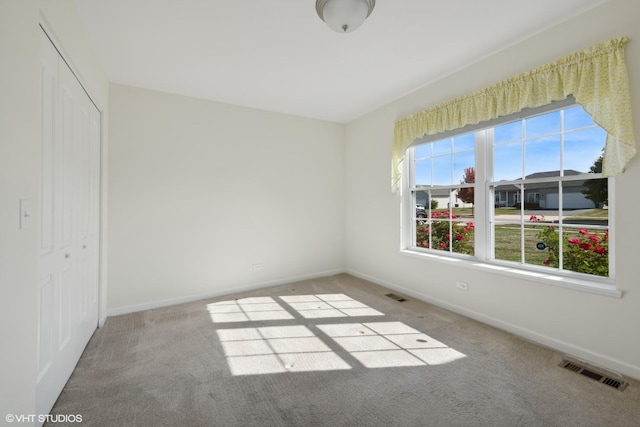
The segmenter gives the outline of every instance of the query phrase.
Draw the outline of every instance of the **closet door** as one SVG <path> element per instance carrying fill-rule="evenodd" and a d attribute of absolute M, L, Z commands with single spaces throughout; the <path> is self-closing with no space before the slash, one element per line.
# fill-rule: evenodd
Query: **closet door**
<path fill-rule="evenodd" d="M 36 409 L 39 414 L 48 413 L 71 374 L 98 323 L 98 236 L 99 210 L 97 206 L 99 198 L 100 132 L 99 113 L 72 72 L 43 32 L 41 36 L 42 129 L 41 160 L 41 187 L 39 205 L 39 218 L 38 309 L 38 379 L 36 390 Z"/>
<path fill-rule="evenodd" d="M 76 252 L 78 256 L 79 278 L 79 331 L 80 355 L 96 328 L 98 321 L 98 293 L 99 261 L 98 242 L 99 220 L 100 134 L 100 114 L 88 97 L 83 93 L 84 97 L 77 110 L 79 127 L 78 131 L 79 143 L 77 153 L 79 157 L 77 175 L 79 180 L 78 195 L 78 228 Z"/>

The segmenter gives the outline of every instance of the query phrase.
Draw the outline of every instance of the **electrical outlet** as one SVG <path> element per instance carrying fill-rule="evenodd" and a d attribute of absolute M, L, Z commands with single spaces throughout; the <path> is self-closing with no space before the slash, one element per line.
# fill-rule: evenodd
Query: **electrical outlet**
<path fill-rule="evenodd" d="M 462 282 L 456 281 L 456 288 L 457 288 L 464 291 L 468 291 L 468 284 L 464 282 Z"/>

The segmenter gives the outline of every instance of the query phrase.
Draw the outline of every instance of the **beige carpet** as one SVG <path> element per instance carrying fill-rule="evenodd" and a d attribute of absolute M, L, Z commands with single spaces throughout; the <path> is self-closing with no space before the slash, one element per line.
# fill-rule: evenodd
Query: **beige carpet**
<path fill-rule="evenodd" d="M 496 329 L 420 301 L 399 302 L 384 296 L 392 291 L 348 275 L 340 275 L 110 318 L 104 327 L 96 332 L 54 408 L 52 414 L 82 414 L 82 426 L 541 426 L 640 426 L 640 384 L 634 381 L 622 392 L 558 366 L 563 355 Z"/>

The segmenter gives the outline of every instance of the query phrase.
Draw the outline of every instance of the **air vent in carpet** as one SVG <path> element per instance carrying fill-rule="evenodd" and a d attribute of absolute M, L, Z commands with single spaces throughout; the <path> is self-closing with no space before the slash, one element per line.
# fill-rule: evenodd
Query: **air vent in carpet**
<path fill-rule="evenodd" d="M 384 295 L 399 302 L 401 302 L 408 301 L 403 297 L 393 293 L 389 293 L 389 294 Z"/>
<path fill-rule="evenodd" d="M 620 375 L 612 373 L 600 368 L 595 367 L 587 363 L 570 358 L 565 357 L 559 365 L 560 366 L 571 371 L 587 377 L 613 388 L 617 390 L 622 391 L 629 385 Z"/>

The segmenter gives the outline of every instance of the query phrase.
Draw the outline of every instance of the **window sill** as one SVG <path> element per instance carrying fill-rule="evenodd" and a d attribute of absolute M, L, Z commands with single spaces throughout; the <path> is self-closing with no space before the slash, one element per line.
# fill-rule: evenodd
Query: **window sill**
<path fill-rule="evenodd" d="M 591 281 L 532 271 L 474 260 L 470 260 L 413 251 L 408 249 L 404 249 L 399 252 L 407 255 L 423 259 L 428 259 L 445 263 L 454 264 L 468 268 L 483 271 L 551 285 L 574 290 L 616 298 L 621 298 L 623 294 L 620 290 L 616 289 L 614 285 L 595 281 Z"/>

